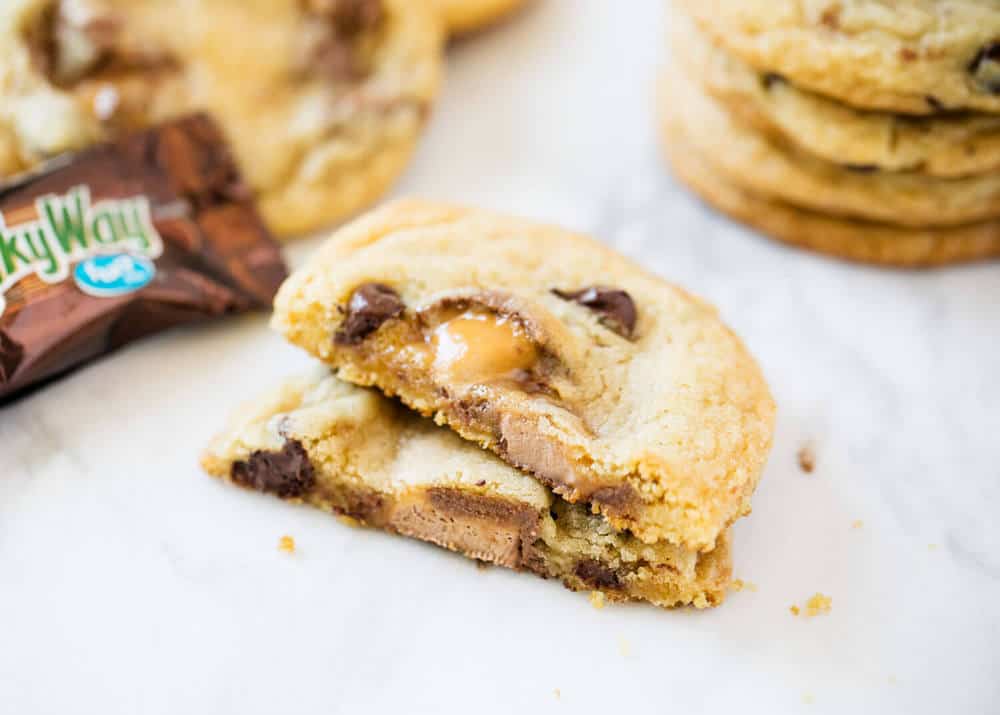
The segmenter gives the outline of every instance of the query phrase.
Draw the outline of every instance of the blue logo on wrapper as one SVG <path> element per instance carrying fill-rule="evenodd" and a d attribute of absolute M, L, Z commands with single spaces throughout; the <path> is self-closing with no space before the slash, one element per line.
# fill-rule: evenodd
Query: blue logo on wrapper
<path fill-rule="evenodd" d="M 74 281 L 81 291 L 91 296 L 108 298 L 124 295 L 138 290 L 149 284 L 154 278 L 156 271 L 154 263 L 147 258 L 127 253 L 93 256 L 79 263 L 74 270 Z"/>

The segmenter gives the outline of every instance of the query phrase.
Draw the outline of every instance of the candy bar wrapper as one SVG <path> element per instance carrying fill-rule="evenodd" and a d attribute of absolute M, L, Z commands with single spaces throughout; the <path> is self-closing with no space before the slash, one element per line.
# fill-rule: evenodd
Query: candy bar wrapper
<path fill-rule="evenodd" d="M 53 377 L 143 337 L 181 324 L 268 307 L 287 272 L 278 248 L 257 213 L 218 127 L 206 116 L 196 114 L 111 143 L 55 159 L 38 170 L 0 183 L 0 405 Z"/>

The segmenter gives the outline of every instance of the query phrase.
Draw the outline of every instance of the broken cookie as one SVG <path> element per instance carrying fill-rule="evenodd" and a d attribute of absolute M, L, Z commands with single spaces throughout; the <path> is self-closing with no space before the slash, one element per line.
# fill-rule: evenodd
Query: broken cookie
<path fill-rule="evenodd" d="M 278 293 L 274 324 L 287 338 L 335 368 L 341 379 L 379 389 L 531 475 L 568 503 L 588 504 L 613 527 L 652 545 L 666 540 L 688 550 L 711 552 L 732 522 L 746 512 L 770 447 L 775 406 L 757 364 L 712 308 L 591 239 L 554 228 L 488 213 L 408 200 L 389 205 L 340 230 Z"/>
<path fill-rule="evenodd" d="M 712 606 L 723 601 L 731 574 L 728 530 L 720 535 L 715 550 L 702 553 L 664 541 L 648 544 L 625 532 L 616 532 L 606 519 L 558 497 L 536 481 L 442 428 L 373 391 L 353 386 L 332 376 L 325 368 L 289 381 L 239 410 L 228 427 L 212 443 L 201 460 L 207 472 L 230 482 L 348 516 L 363 524 L 427 541 L 479 560 L 560 580 L 572 590 L 600 591 L 611 600 L 642 600 L 666 607 L 679 605 Z"/>

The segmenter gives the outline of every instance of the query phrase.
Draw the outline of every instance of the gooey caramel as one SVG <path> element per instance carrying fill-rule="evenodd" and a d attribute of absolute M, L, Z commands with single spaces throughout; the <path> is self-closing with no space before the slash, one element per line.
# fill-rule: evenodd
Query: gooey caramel
<path fill-rule="evenodd" d="M 530 370 L 539 359 L 539 351 L 534 342 L 509 318 L 492 313 L 466 312 L 441 324 L 433 331 L 430 341 L 434 356 L 434 371 L 449 381 L 463 383 L 480 383 L 515 375 L 517 371 Z"/>

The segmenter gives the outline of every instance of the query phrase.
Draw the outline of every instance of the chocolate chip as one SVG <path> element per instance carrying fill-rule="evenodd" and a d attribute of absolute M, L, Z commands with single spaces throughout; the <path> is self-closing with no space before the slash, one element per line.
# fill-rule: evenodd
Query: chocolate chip
<path fill-rule="evenodd" d="M 362 79 L 369 71 L 368 63 L 359 48 L 359 39 L 364 35 L 376 31 L 384 19 L 385 12 L 382 0 L 307 0 L 307 10 L 320 18 L 326 29 L 322 38 L 310 53 L 310 67 L 328 77 L 340 81 L 356 81 Z"/>
<path fill-rule="evenodd" d="M 764 88 L 769 90 L 774 86 L 778 84 L 783 84 L 787 82 L 787 80 L 783 75 L 776 73 L 770 72 L 763 75 L 762 80 Z"/>
<path fill-rule="evenodd" d="M 236 483 L 284 498 L 300 497 L 310 491 L 316 482 L 314 469 L 301 443 L 295 440 L 288 440 L 280 452 L 254 450 L 247 461 L 235 462 L 231 469 L 231 477 Z"/>
<path fill-rule="evenodd" d="M 617 574 L 609 567 L 596 559 L 586 559 L 577 563 L 574 569 L 574 574 L 589 587 L 600 589 L 616 590 L 621 588 L 621 584 Z"/>
<path fill-rule="evenodd" d="M 968 66 L 968 71 L 972 76 L 977 85 L 983 90 L 992 94 L 1000 94 L 1000 41 L 995 41 L 986 45 L 979 50 Z"/>
<path fill-rule="evenodd" d="M 0 331 L 0 385 L 9 382 L 20 363 L 24 354 L 23 346 L 9 337 L 5 332 Z"/>
<path fill-rule="evenodd" d="M 384 322 L 401 314 L 405 307 L 399 296 L 392 288 L 380 283 L 367 283 L 360 286 L 352 293 L 347 306 L 347 315 L 341 327 L 334 336 L 334 343 L 344 345 L 355 345 L 360 343 L 370 334 L 377 330 Z"/>
<path fill-rule="evenodd" d="M 633 334 L 637 318 L 637 312 L 634 302 L 629 294 L 622 290 L 610 287 L 600 286 L 593 286 L 574 291 L 563 291 L 555 288 L 551 291 L 561 299 L 573 301 L 590 309 L 599 314 L 602 324 L 622 336 L 631 339 Z"/>
<path fill-rule="evenodd" d="M 844 168 L 852 172 L 864 174 L 869 174 L 878 171 L 879 167 L 875 164 L 843 164 Z"/>
<path fill-rule="evenodd" d="M 940 112 L 945 110 L 945 105 L 938 99 L 932 95 L 926 95 L 924 99 L 927 103 L 929 107 L 935 111 Z"/>

